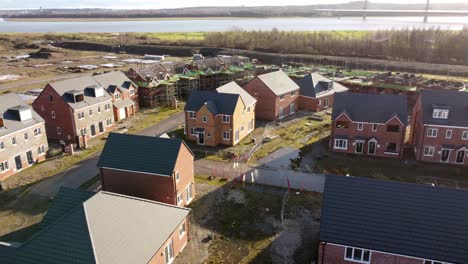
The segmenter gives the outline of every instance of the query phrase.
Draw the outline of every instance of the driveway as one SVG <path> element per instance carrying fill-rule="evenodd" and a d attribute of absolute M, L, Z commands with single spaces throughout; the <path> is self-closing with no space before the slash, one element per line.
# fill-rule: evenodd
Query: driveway
<path fill-rule="evenodd" d="M 51 197 L 55 195 L 61 186 L 77 188 L 87 181 L 98 175 L 97 163 L 100 156 L 100 151 L 87 159 L 81 161 L 74 165 L 70 168 L 63 172 L 48 178 L 41 182 L 35 185 L 30 189 L 31 193 Z M 183 112 L 172 115 L 167 119 L 160 122 L 137 133 L 139 135 L 154 136 L 169 132 L 175 129 L 184 122 L 184 113 Z"/>

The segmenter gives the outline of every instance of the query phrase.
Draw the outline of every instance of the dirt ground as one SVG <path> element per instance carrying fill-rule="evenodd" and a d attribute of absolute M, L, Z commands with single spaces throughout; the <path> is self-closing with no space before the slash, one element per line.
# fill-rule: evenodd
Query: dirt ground
<path fill-rule="evenodd" d="M 174 263 L 204 263 L 208 264 L 223 263 L 308 263 L 316 257 L 315 246 L 318 241 L 318 235 L 319 225 L 318 220 L 321 201 L 321 195 L 314 193 L 292 193 L 286 204 L 283 223 L 281 223 L 281 203 L 287 190 L 257 185 L 243 185 L 232 182 L 223 182 L 216 179 L 211 181 L 198 178 L 196 186 L 197 194 L 196 200 L 190 205 L 192 209 L 190 235 L 190 242 Z"/>

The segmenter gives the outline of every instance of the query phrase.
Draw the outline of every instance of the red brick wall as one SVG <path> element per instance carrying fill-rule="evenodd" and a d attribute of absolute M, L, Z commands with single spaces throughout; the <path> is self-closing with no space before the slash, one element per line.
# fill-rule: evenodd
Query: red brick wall
<path fill-rule="evenodd" d="M 353 154 L 360 155 L 366 155 L 368 148 L 370 139 L 375 137 L 378 140 L 375 156 L 401 158 L 403 153 L 404 142 L 406 130 L 406 127 L 399 122 L 397 118 L 394 118 L 385 124 L 378 124 L 376 132 L 372 132 L 372 124 L 364 122 L 362 131 L 358 131 L 358 122 L 352 122 L 346 115 L 342 115 L 332 122 L 332 134 L 330 144 L 331 151 Z M 334 149 L 334 145 L 336 136 L 348 136 L 348 150 L 342 150 Z M 358 136 L 366 139 L 363 148 L 363 154 L 355 154 L 355 145 L 353 145 Z M 385 152 L 388 143 L 396 143 L 398 155 L 390 154 Z M 397 125 L 401 128 L 399 133 L 386 132 L 386 125 Z M 349 121 L 350 124 L 349 128 L 336 128 L 337 121 Z"/>
<path fill-rule="evenodd" d="M 295 111 L 299 110 L 299 90 L 296 91 L 296 95 L 292 96 L 288 93 L 284 95 L 284 100 L 280 100 L 280 97 L 275 95 L 258 77 L 257 77 L 247 84 L 244 88 L 250 95 L 257 99 L 255 114 L 256 119 L 267 120 L 272 121 L 279 118 L 279 112 L 281 107 L 285 108 L 284 109 L 284 114 L 286 115 L 290 114 L 289 107 L 293 102 L 295 105 Z"/>
<path fill-rule="evenodd" d="M 148 263 L 151 264 L 166 264 L 165 259 L 165 246 L 169 243 L 171 238 L 172 238 L 173 243 L 174 257 L 176 258 L 179 254 L 185 247 L 189 239 L 188 235 L 189 231 L 189 223 L 188 225 L 189 220 L 190 219 L 186 218 L 183 223 L 180 224 L 174 231 L 171 235 L 165 242 L 161 248 L 157 251 L 153 257 Z M 186 225 L 186 230 L 185 234 L 181 237 L 179 235 L 179 230 L 182 225 Z"/>
<path fill-rule="evenodd" d="M 332 107 L 333 103 L 333 98 L 334 98 L 333 94 L 330 95 L 318 98 L 309 97 L 300 95 L 299 100 L 299 109 L 302 110 L 310 111 L 315 112 L 319 112 L 325 109 L 330 108 Z M 327 107 L 325 107 L 325 98 L 328 98 L 329 102 Z M 318 103 L 320 99 L 320 106 Z"/>
<path fill-rule="evenodd" d="M 343 246 L 332 244 L 327 244 L 319 243 L 319 251 L 318 264 L 356 264 L 357 262 L 348 261 L 344 259 L 345 255 L 345 247 Z M 423 264 L 423 260 L 421 259 L 403 256 L 380 252 L 374 251 L 371 252 L 370 263 L 373 264 Z"/>
<path fill-rule="evenodd" d="M 67 103 L 63 101 L 62 97 L 57 93 L 48 84 L 43 91 L 34 102 L 32 106 L 35 111 L 45 120 L 45 124 L 47 136 L 49 138 L 57 140 L 63 140 L 67 141 L 69 138 L 74 142 L 77 136 L 73 124 L 73 115 L 72 110 Z M 57 134 L 57 127 L 61 128 L 62 132 L 61 134 Z M 55 118 L 52 118 L 51 111 L 55 111 Z M 51 103 L 49 96 L 52 96 L 53 100 Z"/>
<path fill-rule="evenodd" d="M 103 190 L 116 193 L 142 198 L 165 203 L 169 204 L 176 205 L 176 196 L 174 182 L 174 177 L 162 176 L 116 170 L 101 168 L 100 170 Z"/>

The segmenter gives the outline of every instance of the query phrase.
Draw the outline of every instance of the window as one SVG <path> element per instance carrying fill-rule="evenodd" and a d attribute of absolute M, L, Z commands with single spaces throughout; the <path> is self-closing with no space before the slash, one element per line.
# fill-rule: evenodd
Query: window
<path fill-rule="evenodd" d="M 183 237 L 185 234 L 186 233 L 185 228 L 185 221 L 180 228 L 179 231 L 179 237 Z"/>
<path fill-rule="evenodd" d="M 190 128 L 190 133 L 191 135 L 195 135 L 195 133 L 194 128 Z"/>
<path fill-rule="evenodd" d="M 366 263 L 370 263 L 371 252 L 368 250 L 350 247 L 346 247 L 345 255 L 344 259 L 350 261 L 355 262 Z"/>
<path fill-rule="evenodd" d="M 245 126 L 244 122 L 241 127 L 241 132 L 244 131 L 245 127 Z"/>
<path fill-rule="evenodd" d="M 226 140 L 230 140 L 230 132 L 225 131 L 224 133 L 223 131 L 223 139 Z"/>
<path fill-rule="evenodd" d="M 397 153 L 397 144 L 395 143 L 388 143 L 387 147 L 385 151 L 386 152 L 393 153 Z"/>
<path fill-rule="evenodd" d="M 239 141 L 240 135 L 239 134 L 239 130 L 236 130 L 235 133 L 235 142 Z"/>
<path fill-rule="evenodd" d="M 87 133 L 87 128 L 81 128 L 80 131 L 81 136 L 85 136 Z"/>
<path fill-rule="evenodd" d="M 93 114 L 93 113 L 92 109 L 89 109 L 89 115 L 92 116 Z"/>
<path fill-rule="evenodd" d="M 191 201 L 193 198 L 193 183 L 190 183 L 186 188 L 186 199 L 187 203 Z"/>
<path fill-rule="evenodd" d="M 51 111 L 51 118 L 55 119 L 56 117 L 55 111 Z"/>
<path fill-rule="evenodd" d="M 167 264 L 171 263 L 174 259 L 173 241 L 172 238 L 169 243 L 165 246 L 164 254 L 165 258 L 165 263 Z"/>
<path fill-rule="evenodd" d="M 110 126 L 114 123 L 113 122 L 112 118 L 108 118 L 106 121 L 106 125 L 109 126 Z"/>
<path fill-rule="evenodd" d="M 37 136 L 41 134 L 42 132 L 41 133 L 41 128 L 35 128 L 33 134 L 34 132 L 34 136 Z"/>
<path fill-rule="evenodd" d="M 434 109 L 433 114 L 433 118 L 442 119 L 446 119 L 448 118 L 449 110 L 445 109 Z"/>
<path fill-rule="evenodd" d="M 120 99 L 120 94 L 118 93 L 116 93 L 114 97 L 116 98 L 114 99 Z"/>
<path fill-rule="evenodd" d="M 223 123 L 230 123 L 230 116 L 228 115 L 223 115 L 222 120 Z"/>
<path fill-rule="evenodd" d="M 334 149 L 348 150 L 347 149 L 348 140 L 342 139 L 335 139 L 335 142 Z"/>
<path fill-rule="evenodd" d="M 180 174 L 177 170 L 177 172 L 175 172 L 175 177 L 176 181 L 179 181 L 180 179 Z"/>
<path fill-rule="evenodd" d="M 359 131 L 363 131 L 363 126 L 364 124 L 360 122 L 357 124 L 357 130 Z"/>
<path fill-rule="evenodd" d="M 53 96 L 51 95 L 49 95 L 49 101 L 52 102 L 53 102 Z"/>
<path fill-rule="evenodd" d="M 101 106 L 98 106 L 97 111 L 99 114 L 101 111 Z"/>
<path fill-rule="evenodd" d="M 46 146 L 42 145 L 40 146 L 39 146 L 37 150 L 39 156 L 40 155 L 41 155 L 45 153 L 45 147 Z"/>
<path fill-rule="evenodd" d="M 3 150 L 4 148 L 4 144 L 2 140 L 0 143 L 0 150 Z"/>
<path fill-rule="evenodd" d="M 202 121 L 203 123 L 207 123 L 208 119 L 207 120 L 207 116 L 202 116 Z"/>
<path fill-rule="evenodd" d="M 56 130 L 58 135 L 60 135 L 62 132 L 61 128 L 59 127 L 57 127 Z"/>
<path fill-rule="evenodd" d="M 251 112 L 251 107 L 248 107 L 247 110 L 247 112 Z"/>
<path fill-rule="evenodd" d="M 434 156 L 435 148 L 430 146 L 425 146 L 424 149 L 424 156 L 432 156 L 430 157 Z"/>
<path fill-rule="evenodd" d="M 5 162 L 0 162 L 0 172 L 3 172 L 9 169 L 8 165 L 8 161 L 3 161 Z"/>
<path fill-rule="evenodd" d="M 468 131 L 463 131 L 462 135 L 462 139 L 464 140 L 468 140 Z"/>
<path fill-rule="evenodd" d="M 105 104 L 105 111 L 111 110 L 110 109 L 110 104 Z"/>
<path fill-rule="evenodd" d="M 84 117 L 84 112 L 80 112 L 79 114 L 78 112 L 78 119 L 83 119 Z"/>
<path fill-rule="evenodd" d="M 296 91 L 292 91 L 290 94 L 291 97 L 294 97 L 296 95 Z"/>
<path fill-rule="evenodd" d="M 28 133 L 24 133 L 24 139 L 26 142 L 29 138 L 29 137 Z"/>
<path fill-rule="evenodd" d="M 378 127 L 378 125 L 376 124 L 372 124 L 372 132 L 376 132 Z"/>
<path fill-rule="evenodd" d="M 321 106 L 321 102 L 323 101 L 319 100 L 318 101 L 318 106 Z"/>
<path fill-rule="evenodd" d="M 280 96 L 280 101 L 284 100 L 285 96 L 283 95 Z"/>
<path fill-rule="evenodd" d="M 178 192 L 177 195 L 177 203 L 178 205 L 182 203 L 183 199 L 183 194 L 180 192 Z"/>
<path fill-rule="evenodd" d="M 446 137 L 447 139 L 451 139 L 452 135 L 452 130 L 446 130 Z"/>
<path fill-rule="evenodd" d="M 11 140 L 12 145 L 16 145 L 16 137 L 12 137 Z"/>
<path fill-rule="evenodd" d="M 433 138 L 437 137 L 437 134 L 438 130 L 434 128 L 429 128 L 427 131 L 427 137 L 435 137 Z"/>
<path fill-rule="evenodd" d="M 191 119 L 195 119 L 196 118 L 195 113 L 196 112 L 188 112 L 189 114 L 189 118 Z"/>
<path fill-rule="evenodd" d="M 387 132 L 397 133 L 400 132 L 400 126 L 396 125 L 387 125 Z"/>
<path fill-rule="evenodd" d="M 248 124 L 248 128 L 250 132 L 251 130 L 252 132 L 254 124 L 253 123 L 253 119 L 251 119 Z"/>
<path fill-rule="evenodd" d="M 134 95 L 135 94 L 135 90 L 133 89 L 132 88 L 129 92 L 130 95 Z"/>
<path fill-rule="evenodd" d="M 349 122 L 347 121 L 336 121 L 336 128 L 345 128 L 345 129 L 349 128 Z"/>
<path fill-rule="evenodd" d="M 429 260 L 425 260 L 424 263 L 425 264 L 449 264 L 445 262 L 435 261 Z"/>

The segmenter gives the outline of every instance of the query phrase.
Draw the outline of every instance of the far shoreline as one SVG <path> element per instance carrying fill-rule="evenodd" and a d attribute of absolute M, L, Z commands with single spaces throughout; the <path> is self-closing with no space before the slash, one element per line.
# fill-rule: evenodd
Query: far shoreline
<path fill-rule="evenodd" d="M 217 16 L 215 17 L 145 17 L 123 18 L 98 18 L 94 17 L 90 18 L 10 18 L 8 17 L 4 18 L 0 18 L 5 22 L 96 22 L 119 21 L 163 21 L 186 20 L 243 20 L 272 19 L 277 19 L 312 18 L 319 18 L 324 16 L 306 17 L 295 16 L 275 17 L 229 17 Z"/>

